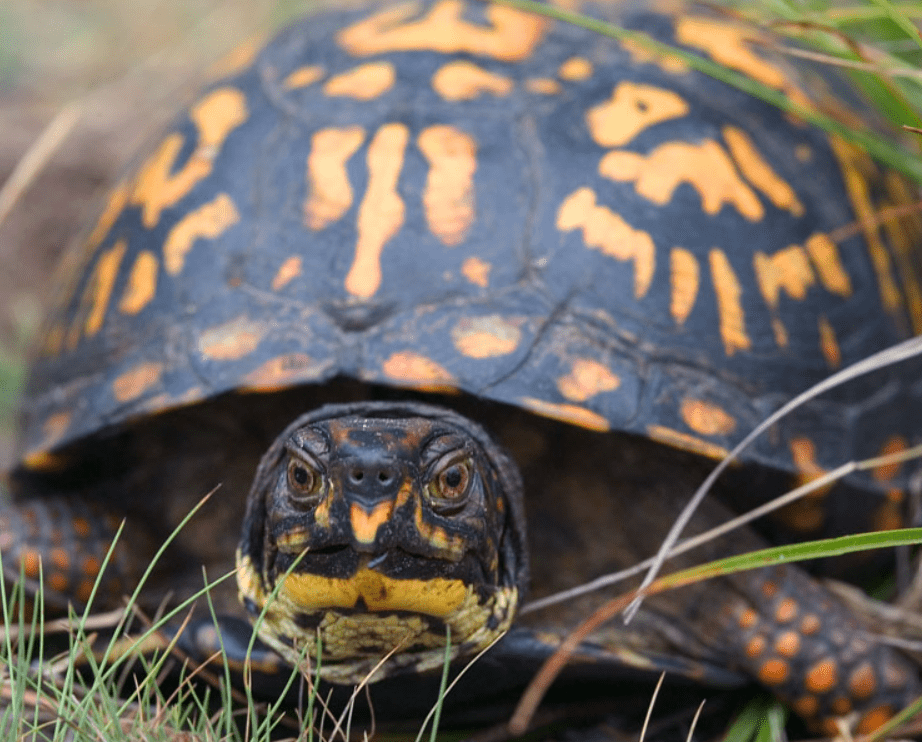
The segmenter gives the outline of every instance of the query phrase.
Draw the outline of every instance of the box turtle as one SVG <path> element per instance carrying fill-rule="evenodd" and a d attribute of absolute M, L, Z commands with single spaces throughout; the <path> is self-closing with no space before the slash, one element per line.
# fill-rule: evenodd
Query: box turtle
<path fill-rule="evenodd" d="M 505 632 L 468 691 L 487 700 L 513 689 L 606 597 L 594 594 L 518 614 L 524 597 L 549 595 L 649 556 L 708 467 L 772 410 L 825 375 L 922 330 L 922 255 L 918 220 L 904 207 L 913 191 L 845 142 L 631 38 L 621 42 L 511 7 L 459 0 L 321 11 L 281 33 L 261 51 L 243 48 L 114 190 L 87 238 L 66 262 L 28 379 L 19 457 L 0 528 L 4 575 L 43 584 L 47 610 L 86 605 L 96 581 L 95 608 L 116 604 L 134 587 L 158 545 L 206 493 L 215 490 L 154 569 L 141 602 L 182 597 L 236 567 L 237 586 L 216 586 L 211 597 L 232 660 L 257 622 L 261 666 L 312 654 L 320 636 L 324 680 L 355 684 L 397 646 L 374 677 L 415 677 L 441 664 L 448 626 L 453 658 L 463 662 Z M 910 661 L 859 629 L 861 621 L 813 577 L 791 566 L 719 579 L 648 600 L 634 622 L 605 626 L 580 648 L 569 673 L 602 681 L 648 672 L 727 686 L 760 682 L 822 731 L 844 720 L 861 732 L 876 728 L 920 691 Z M 800 408 L 748 449 L 689 528 L 693 532 L 846 460 L 899 450 L 919 439 L 922 399 L 903 368 L 856 381 Z M 860 121 L 835 84 L 766 56 L 749 29 L 689 7 L 612 4 L 584 9 L 732 68 L 799 103 Z M 781 536 L 890 528 L 901 524 L 904 472 L 890 465 L 816 496 L 759 532 L 742 529 L 683 557 L 685 564 L 756 547 Z M 182 636 L 188 650 L 209 657 L 218 639 L 205 607 Z M 126 527 L 102 576 L 99 569 L 122 518 Z"/>

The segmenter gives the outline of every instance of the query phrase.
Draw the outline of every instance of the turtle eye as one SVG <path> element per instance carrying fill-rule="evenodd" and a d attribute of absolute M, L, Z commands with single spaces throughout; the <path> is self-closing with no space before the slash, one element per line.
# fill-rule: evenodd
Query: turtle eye
<path fill-rule="evenodd" d="M 322 477 L 319 471 L 302 459 L 298 458 L 291 458 L 288 465 L 287 476 L 290 496 L 296 505 L 310 505 L 315 503 L 320 497 L 322 486 Z"/>
<path fill-rule="evenodd" d="M 429 494 L 435 504 L 441 504 L 449 506 L 461 504 L 466 497 L 471 482 L 473 465 L 471 458 L 465 459 L 450 459 L 442 466 L 437 467 L 434 475 L 427 488 Z"/>

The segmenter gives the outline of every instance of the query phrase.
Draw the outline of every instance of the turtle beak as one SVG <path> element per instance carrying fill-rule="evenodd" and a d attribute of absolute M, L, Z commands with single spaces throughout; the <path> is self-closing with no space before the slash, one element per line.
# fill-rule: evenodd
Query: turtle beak
<path fill-rule="evenodd" d="M 395 508 L 405 501 L 411 484 L 410 477 L 411 473 L 406 464 L 382 451 L 371 450 L 361 455 L 353 455 L 338 463 L 333 474 L 341 484 L 343 498 L 348 509 L 354 548 L 361 552 L 372 552 L 383 528 L 392 518 Z"/>

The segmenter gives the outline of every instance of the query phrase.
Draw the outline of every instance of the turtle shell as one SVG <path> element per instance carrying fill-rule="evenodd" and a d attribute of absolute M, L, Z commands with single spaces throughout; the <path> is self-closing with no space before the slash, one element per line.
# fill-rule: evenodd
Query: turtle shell
<path fill-rule="evenodd" d="M 468 392 L 592 429 L 630 431 L 717 458 L 777 406 L 834 371 L 922 330 L 919 223 L 911 217 L 877 219 L 879 211 L 908 201 L 911 192 L 900 179 L 879 169 L 853 147 L 677 60 L 511 7 L 452 0 L 326 12 L 289 28 L 229 77 L 212 83 L 184 110 L 137 168 L 114 189 L 93 231 L 71 258 L 29 377 L 21 448 L 25 467 L 50 466 L 57 450 L 110 428 L 230 392 L 261 393 L 343 377 L 422 390 Z M 899 368 L 854 382 L 804 406 L 745 452 L 749 460 L 809 474 L 845 460 L 897 449 L 912 442 L 922 411 L 918 387 L 901 382 Z M 724 64 L 799 101 L 829 103 L 824 85 L 805 82 L 746 42 L 753 31 L 689 9 L 662 13 L 620 5 L 587 10 Z"/>

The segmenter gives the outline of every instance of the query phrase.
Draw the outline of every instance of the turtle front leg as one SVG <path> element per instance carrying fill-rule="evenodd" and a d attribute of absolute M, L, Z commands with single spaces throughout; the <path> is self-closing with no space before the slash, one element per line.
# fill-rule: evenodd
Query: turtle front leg
<path fill-rule="evenodd" d="M 0 559 L 7 587 L 23 577 L 27 601 L 34 604 L 40 587 L 45 615 L 64 614 L 69 604 L 81 611 L 91 600 L 94 610 L 106 610 L 121 605 L 122 596 L 134 588 L 153 553 L 148 544 L 152 540 L 135 525 L 127 524 L 117 541 L 114 541 L 123 517 L 106 510 L 99 504 L 77 498 L 50 497 L 29 499 L 0 507 Z"/>

